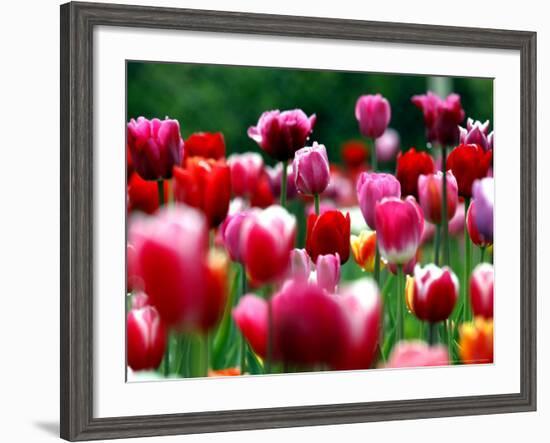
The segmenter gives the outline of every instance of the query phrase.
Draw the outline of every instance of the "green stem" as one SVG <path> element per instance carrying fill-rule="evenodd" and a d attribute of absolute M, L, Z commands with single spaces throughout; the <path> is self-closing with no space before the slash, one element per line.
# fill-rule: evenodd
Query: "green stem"
<path fill-rule="evenodd" d="M 376 152 L 376 147 L 375 142 L 376 144 L 376 139 L 374 138 L 372 138 L 371 161 L 372 171 L 375 172 L 378 170 L 378 164 Z"/>
<path fill-rule="evenodd" d="M 471 263 L 471 242 L 467 228 L 466 217 L 470 203 L 470 197 L 465 197 L 465 213 L 464 234 L 465 256 L 465 261 L 463 273 L 464 302 L 463 321 L 468 321 L 471 317 L 470 307 L 469 292 L 468 288 L 469 286 L 469 278 Z"/>
<path fill-rule="evenodd" d="M 428 341 L 429 345 L 434 345 L 436 342 L 436 323 L 430 322 L 429 321 L 428 328 Z"/>
<path fill-rule="evenodd" d="M 240 345 L 240 359 L 241 375 L 244 375 L 246 371 L 246 341 L 244 336 L 241 332 Z M 246 294 L 247 288 L 247 279 L 245 270 L 244 265 L 241 265 L 241 297 Z"/>
<path fill-rule="evenodd" d="M 320 198 L 319 194 L 315 194 L 314 197 L 315 207 L 315 211 L 316 215 L 320 215 Z"/>
<path fill-rule="evenodd" d="M 287 165 L 285 161 L 281 162 L 282 166 L 281 183 L 280 205 L 283 207 L 286 207 L 287 187 Z"/>
<path fill-rule="evenodd" d="M 273 324 L 271 300 L 268 300 L 268 327 L 267 348 L 265 364 L 265 373 L 270 374 L 272 369 L 273 337 Z"/>
<path fill-rule="evenodd" d="M 158 199 L 159 203 L 159 207 L 164 205 L 165 203 L 164 184 L 164 179 L 158 179 L 157 181 Z"/>
<path fill-rule="evenodd" d="M 440 264 L 440 254 L 441 232 L 441 224 L 437 224 L 436 227 L 435 233 L 434 248 L 434 262 L 438 267 Z"/>
<path fill-rule="evenodd" d="M 164 354 L 163 368 L 163 372 L 165 377 L 168 377 L 170 373 L 170 363 L 169 359 L 170 349 L 170 333 L 168 333 L 167 337 L 165 355 Z"/>
<path fill-rule="evenodd" d="M 453 342 L 453 331 L 451 319 L 450 318 L 446 320 L 447 336 L 447 344 L 450 362 L 452 363 L 453 354 L 452 350 Z"/>
<path fill-rule="evenodd" d="M 397 323 L 396 326 L 396 335 L 397 341 L 401 341 L 404 337 L 404 327 L 403 304 L 404 292 L 402 284 L 403 276 L 403 269 L 402 265 L 398 265 L 397 270 L 397 294 L 396 301 L 397 305 L 396 309 L 397 313 L 396 318 Z"/>
<path fill-rule="evenodd" d="M 442 171 L 443 175 L 442 180 L 442 204 L 441 208 L 442 216 L 442 232 L 443 254 L 443 264 L 449 265 L 450 261 L 449 242 L 448 220 L 447 203 L 447 182 L 446 178 L 447 166 L 447 151 L 446 146 L 442 145 L 441 149 L 442 153 Z"/>
<path fill-rule="evenodd" d="M 374 265 L 374 277 L 377 284 L 380 289 L 380 253 L 378 245 L 378 241 L 377 239 L 376 244 L 375 262 Z"/>
<path fill-rule="evenodd" d="M 483 263 L 485 258 L 486 247 L 485 246 L 481 246 L 480 249 L 481 254 L 480 255 L 480 262 Z"/>

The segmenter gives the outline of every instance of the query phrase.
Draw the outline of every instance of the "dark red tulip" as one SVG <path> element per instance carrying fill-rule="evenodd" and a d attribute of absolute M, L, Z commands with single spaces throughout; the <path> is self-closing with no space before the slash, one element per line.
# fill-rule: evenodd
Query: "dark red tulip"
<path fill-rule="evenodd" d="M 315 214 L 310 214 L 307 220 L 306 249 L 313 261 L 316 261 L 318 256 L 338 253 L 342 264 L 348 261 L 350 250 L 350 229 L 351 223 L 349 213 L 344 216 L 340 211 L 334 210 L 329 210 L 318 216 Z"/>
<path fill-rule="evenodd" d="M 206 281 L 205 304 L 201 319 L 199 322 L 199 329 L 205 333 L 217 325 L 223 314 L 226 304 L 228 292 L 227 282 L 228 280 L 228 259 L 225 254 L 215 250 L 212 250 L 209 255 L 206 266 Z"/>
<path fill-rule="evenodd" d="M 486 176 L 491 165 L 492 161 L 492 150 L 485 151 L 478 145 L 468 144 L 470 145 L 460 145 L 452 150 L 447 159 L 447 168 L 452 171 L 457 181 L 459 194 L 463 197 L 468 198 L 472 196 L 472 187 L 473 183 L 476 179 L 480 179 Z"/>
<path fill-rule="evenodd" d="M 436 169 L 434 159 L 427 152 L 418 151 L 414 148 L 410 148 L 407 152 L 403 153 L 400 152 L 397 157 L 396 176 L 401 185 L 401 196 L 413 195 L 418 200 L 418 179 L 420 175 L 434 174 Z"/>
<path fill-rule="evenodd" d="M 158 187 L 156 181 L 144 180 L 138 173 L 133 173 L 128 181 L 127 192 L 128 199 L 127 203 L 128 211 L 133 211 L 138 210 L 150 214 L 154 213 L 159 208 L 158 193 Z M 166 196 L 169 188 L 167 181 L 164 181 L 164 190 Z"/>
<path fill-rule="evenodd" d="M 166 342 L 167 336 L 166 329 L 156 309 L 152 306 L 146 306 L 136 309 L 132 309 L 128 312 L 127 319 L 127 362 L 129 367 L 134 371 L 151 369 L 156 369 L 161 363 L 166 347 Z"/>
<path fill-rule="evenodd" d="M 227 216 L 231 194 L 231 182 L 229 166 L 223 161 L 218 161 L 196 157 L 187 159 L 185 168 L 174 167 L 174 197 L 176 201 L 182 202 L 194 207 L 201 209 L 206 216 L 210 227 L 217 227 Z"/>
<path fill-rule="evenodd" d="M 267 208 L 275 203 L 275 197 L 273 193 L 272 186 L 269 177 L 264 171 L 258 180 L 252 193 L 250 196 L 250 204 L 252 207 Z"/>
<path fill-rule="evenodd" d="M 368 147 L 364 141 L 358 140 L 352 140 L 347 142 L 342 146 L 341 153 L 342 159 L 347 169 L 351 170 L 355 170 L 359 168 L 366 167 L 369 156 L 369 152 Z"/>
<path fill-rule="evenodd" d="M 184 147 L 185 159 L 193 157 L 200 157 L 217 160 L 225 157 L 226 148 L 223 134 L 220 132 L 213 133 L 205 132 L 198 132 L 189 136 L 185 142 Z"/>

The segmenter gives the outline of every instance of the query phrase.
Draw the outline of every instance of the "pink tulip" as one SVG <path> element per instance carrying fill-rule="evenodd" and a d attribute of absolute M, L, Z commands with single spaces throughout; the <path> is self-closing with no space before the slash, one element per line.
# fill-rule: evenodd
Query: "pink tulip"
<path fill-rule="evenodd" d="M 479 263 L 474 269 L 470 278 L 470 294 L 472 305 L 472 309 L 475 316 L 481 316 L 488 319 L 493 317 L 494 280 L 494 276 L 493 265 L 488 263 Z"/>
<path fill-rule="evenodd" d="M 316 195 L 322 193 L 327 187 L 329 183 L 330 177 L 329 163 L 325 146 L 314 142 L 311 147 L 305 147 L 296 151 L 293 163 L 294 180 L 296 187 L 300 193 L 307 195 Z"/>
<path fill-rule="evenodd" d="M 162 121 L 156 118 L 149 120 L 140 116 L 137 120 L 131 119 L 127 126 L 127 142 L 131 156 L 133 167 L 143 179 L 148 180 L 168 179 L 172 177 L 173 165 L 180 165 L 183 154 L 183 141 L 180 134 L 179 124 L 177 120 L 166 119 Z"/>
<path fill-rule="evenodd" d="M 305 249 L 293 249 L 290 254 L 290 263 L 288 277 L 297 281 L 308 282 L 312 269 L 311 259 Z"/>
<path fill-rule="evenodd" d="M 368 225 L 372 230 L 376 230 L 375 215 L 375 210 L 376 204 L 386 197 L 400 197 L 401 193 L 401 187 L 399 182 L 393 175 L 385 173 L 374 173 L 362 172 L 358 178 L 356 188 L 359 205 L 364 218 Z"/>
<path fill-rule="evenodd" d="M 242 225 L 248 214 L 249 213 L 244 211 L 242 212 L 238 212 L 232 215 L 228 215 L 224 222 L 222 224 L 220 228 L 223 243 L 232 261 L 239 262 L 239 264 L 242 260 L 241 247 L 241 239 Z"/>
<path fill-rule="evenodd" d="M 290 253 L 294 246 L 296 230 L 296 218 L 280 206 L 274 205 L 262 210 L 258 209 L 251 210 L 242 227 L 241 236 L 241 255 L 249 277 L 254 283 L 268 283 L 278 278 L 286 271 L 289 261 Z"/>
<path fill-rule="evenodd" d="M 328 292 L 333 293 L 336 289 L 340 280 L 340 266 L 341 268 L 340 259 L 338 253 L 335 254 L 319 255 L 316 261 L 316 274 L 317 284 Z"/>
<path fill-rule="evenodd" d="M 459 285 L 457 277 L 451 269 L 447 267 L 440 268 L 433 264 L 429 264 L 423 267 L 416 265 L 414 273 L 414 290 L 412 302 L 412 310 L 417 317 L 422 320 L 434 323 L 447 319 L 452 312 L 458 298 Z"/>
<path fill-rule="evenodd" d="M 337 355 L 336 361 L 331 365 L 336 369 L 350 370 L 355 369 L 366 369 L 370 368 L 375 356 L 381 330 L 382 314 L 382 304 L 378 289 L 373 280 L 367 278 L 363 278 L 346 287 L 338 294 L 334 295 L 339 301 L 347 321 L 347 332 L 345 345 Z"/>
<path fill-rule="evenodd" d="M 468 118 L 466 128 L 459 127 L 460 135 L 460 144 L 476 144 L 482 147 L 486 151 L 493 148 L 492 144 L 493 140 L 493 132 L 489 133 L 488 131 L 490 122 L 487 119 L 484 123 Z"/>
<path fill-rule="evenodd" d="M 263 173 L 263 160 L 260 154 L 253 152 L 247 152 L 240 154 L 233 154 L 227 158 L 227 163 L 230 167 L 231 183 L 231 187 L 234 194 L 238 196 L 249 196 L 253 194 Z"/>
<path fill-rule="evenodd" d="M 400 368 L 415 367 L 438 366 L 447 366 L 449 363 L 448 351 L 445 347 L 440 345 L 434 346 L 430 346 L 421 341 L 402 341 L 395 346 L 390 356 L 386 365 L 387 368 Z"/>
<path fill-rule="evenodd" d="M 395 130 L 389 127 L 382 135 L 375 140 L 375 146 L 377 159 L 381 162 L 390 162 L 395 160 L 396 156 L 400 149 L 400 140 L 399 133 Z"/>
<path fill-rule="evenodd" d="M 133 293 L 132 298 L 131 305 L 132 309 L 139 309 L 151 305 L 149 297 L 143 292 L 138 292 L 134 294 Z"/>
<path fill-rule="evenodd" d="M 355 117 L 359 123 L 360 131 L 364 136 L 376 139 L 382 135 L 388 126 L 391 116 L 391 109 L 388 101 L 380 94 L 374 95 L 364 95 L 359 97 L 356 103 L 355 112 Z"/>
<path fill-rule="evenodd" d="M 315 113 L 309 117 L 300 109 L 282 111 L 281 113 L 279 110 L 267 111 L 262 114 L 256 126 L 248 128 L 248 136 L 255 141 L 270 156 L 274 159 L 281 161 L 286 161 L 293 158 L 296 151 L 304 147 L 309 136 L 313 129 L 316 119 Z"/>
<path fill-rule="evenodd" d="M 127 317 L 127 362 L 129 367 L 134 371 L 150 369 L 156 369 L 161 363 L 166 347 L 167 334 L 166 329 L 156 309 L 151 306 L 143 306 L 145 307 L 129 310 Z"/>
<path fill-rule="evenodd" d="M 436 172 L 438 173 L 427 175 L 420 175 L 418 179 L 418 187 L 419 201 L 426 219 L 432 223 L 439 224 L 442 219 L 442 199 L 443 175 L 441 171 Z M 446 172 L 447 192 L 447 220 L 449 220 L 454 216 L 458 202 L 458 186 L 455 178 L 451 171 Z"/>
<path fill-rule="evenodd" d="M 480 247 L 484 247 L 489 246 L 492 242 L 492 237 L 487 237 L 479 231 L 478 227 L 480 223 L 478 220 L 478 206 L 479 202 L 475 199 L 473 199 L 470 204 L 467 212 L 466 219 L 468 234 L 472 242 L 476 245 Z M 492 230 L 492 224 L 491 226 L 491 232 Z"/>
<path fill-rule="evenodd" d="M 408 196 L 404 201 L 394 197 L 384 198 L 375 206 L 375 219 L 377 228 L 378 243 L 381 254 L 388 262 L 400 265 L 404 265 L 415 257 L 421 238 L 424 226 L 424 220 L 421 209 L 412 196 Z"/>
<path fill-rule="evenodd" d="M 454 236 L 459 236 L 463 235 L 464 231 L 465 215 L 465 207 L 464 202 L 459 202 L 456 209 L 453 217 L 449 221 L 449 233 Z"/>
<path fill-rule="evenodd" d="M 476 211 L 476 223 L 479 233 L 488 241 L 493 242 L 493 234 L 494 190 L 494 179 L 491 177 L 487 177 L 474 181 L 472 189 L 473 197 L 475 201 Z"/>
<path fill-rule="evenodd" d="M 235 323 L 250 345 L 255 353 L 265 359 L 267 352 L 268 318 L 268 302 L 264 299 L 253 294 L 247 294 L 240 299 L 238 305 L 233 309 L 232 314 Z"/>

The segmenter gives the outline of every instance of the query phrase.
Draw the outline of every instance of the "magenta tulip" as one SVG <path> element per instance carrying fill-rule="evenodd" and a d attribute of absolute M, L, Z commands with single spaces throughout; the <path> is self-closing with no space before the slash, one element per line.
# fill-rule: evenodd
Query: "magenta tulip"
<path fill-rule="evenodd" d="M 395 160 L 396 156 L 400 149 L 400 140 L 399 133 L 395 130 L 389 127 L 382 135 L 375 140 L 375 144 L 376 156 L 379 161 L 384 162 L 390 162 Z"/>
<path fill-rule="evenodd" d="M 264 165 L 263 160 L 260 154 L 252 152 L 247 152 L 240 154 L 233 154 L 228 157 L 227 162 L 230 168 L 231 182 L 231 188 L 234 194 L 238 196 L 251 196 L 254 192 L 263 173 L 263 169 Z"/>
<path fill-rule="evenodd" d="M 487 119 L 484 123 L 468 118 L 466 128 L 459 127 L 460 135 L 460 144 L 476 144 L 483 148 L 486 151 L 493 148 L 493 132 L 489 133 L 488 131 L 490 122 Z"/>
<path fill-rule="evenodd" d="M 266 283 L 271 282 L 280 277 L 287 269 L 291 251 L 294 246 L 296 231 L 296 218 L 280 206 L 274 205 L 262 210 L 256 209 L 251 210 L 242 227 L 241 238 L 241 255 L 249 278 L 255 283 Z"/>
<path fill-rule="evenodd" d="M 359 97 L 356 103 L 355 112 L 355 116 L 359 124 L 361 133 L 366 137 L 374 138 L 375 139 L 381 136 L 387 128 L 391 118 L 391 110 L 389 102 L 380 94 L 374 95 L 364 95 Z"/>
<path fill-rule="evenodd" d="M 473 182 L 472 192 L 476 207 L 476 217 L 475 221 L 479 232 L 486 240 L 492 243 L 493 241 L 493 223 L 494 201 L 494 179 L 491 177 L 487 177 Z"/>
<path fill-rule="evenodd" d="M 151 180 L 168 179 L 172 177 L 173 165 L 180 165 L 183 154 L 183 141 L 180 134 L 180 129 L 178 121 L 169 119 L 161 120 L 156 118 L 149 120 L 140 116 L 137 120 L 131 119 L 127 126 L 127 143 L 131 155 L 133 167 L 142 178 L 146 180 Z"/>
<path fill-rule="evenodd" d="M 293 279 L 299 281 L 306 282 L 309 280 L 312 270 L 312 266 L 310 257 L 305 249 L 293 249 L 290 254 L 290 262 L 288 274 L 288 279 Z"/>
<path fill-rule="evenodd" d="M 236 262 L 242 262 L 241 245 L 241 239 L 242 225 L 248 214 L 245 210 L 228 216 L 223 223 L 220 228 L 223 243 L 231 259 Z"/>
<path fill-rule="evenodd" d="M 331 293 L 335 292 L 340 280 L 340 267 L 341 269 L 340 259 L 338 253 L 335 254 L 319 255 L 316 261 L 316 274 L 317 284 L 322 288 Z"/>
<path fill-rule="evenodd" d="M 322 193 L 327 187 L 329 183 L 330 177 L 329 163 L 325 146 L 314 142 L 311 147 L 305 147 L 296 151 L 293 163 L 293 167 L 294 179 L 297 190 L 301 193 L 307 195 L 316 195 Z"/>
<path fill-rule="evenodd" d="M 247 294 L 240 299 L 238 305 L 233 309 L 232 314 L 234 320 L 237 326 L 252 348 L 254 352 L 265 359 L 267 352 L 268 318 L 268 302 L 264 299 L 253 294 Z"/>
<path fill-rule="evenodd" d="M 262 114 L 256 126 L 248 128 L 248 136 L 255 141 L 271 158 L 281 161 L 286 161 L 292 159 L 296 151 L 304 147 L 309 136 L 313 129 L 316 119 L 315 113 L 309 117 L 300 109 L 282 111 L 281 113 L 279 110 L 267 111 Z"/>
<path fill-rule="evenodd" d="M 437 173 L 428 175 L 420 175 L 418 179 L 418 186 L 419 202 L 425 217 L 430 222 L 436 224 L 441 223 L 442 217 L 442 198 L 443 176 L 442 172 L 438 171 Z M 454 216 L 458 203 L 458 186 L 455 178 L 451 171 L 448 171 L 446 175 L 447 187 L 447 216 L 449 220 Z"/>
<path fill-rule="evenodd" d="M 415 257 L 421 238 L 424 226 L 424 220 L 422 211 L 412 196 L 408 196 L 404 201 L 394 197 L 384 198 L 375 206 L 375 218 L 377 229 L 377 239 L 381 254 L 388 262 L 400 265 L 404 265 Z"/>
<path fill-rule="evenodd" d="M 412 310 L 419 319 L 433 323 L 439 322 L 447 319 L 452 312 L 458 298 L 459 285 L 457 277 L 451 269 L 447 267 L 440 268 L 433 264 L 429 264 L 423 267 L 416 265 L 414 273 L 414 289 L 412 301 Z"/>
<path fill-rule="evenodd" d="M 127 317 L 127 362 L 129 367 L 134 371 L 151 369 L 156 369 L 161 363 L 166 347 L 167 334 L 166 329 L 156 309 L 151 305 L 129 310 Z"/>
<path fill-rule="evenodd" d="M 493 265 L 488 263 L 479 263 L 474 269 L 470 278 L 470 294 L 472 310 L 475 316 L 481 316 L 488 319 L 493 317 L 494 282 L 494 274 Z"/>
<path fill-rule="evenodd" d="M 376 230 L 375 213 L 376 204 L 386 197 L 400 197 L 401 193 L 401 187 L 399 182 L 393 175 L 385 173 L 374 173 L 362 172 L 358 178 L 356 188 L 359 205 L 364 218 L 368 225 L 372 230 Z"/>
<path fill-rule="evenodd" d="M 427 367 L 425 366 L 446 366 L 450 363 L 447 349 L 443 346 L 439 345 L 435 346 L 431 346 L 421 341 L 403 341 L 396 344 L 391 354 L 385 367 L 390 368 Z"/>
<path fill-rule="evenodd" d="M 478 201 L 475 199 L 471 201 L 471 202 L 468 208 L 466 219 L 468 234 L 472 242 L 476 245 L 480 247 L 486 247 L 490 245 L 493 241 L 492 237 L 487 237 L 479 231 L 478 227 L 481 223 L 478 220 Z"/>

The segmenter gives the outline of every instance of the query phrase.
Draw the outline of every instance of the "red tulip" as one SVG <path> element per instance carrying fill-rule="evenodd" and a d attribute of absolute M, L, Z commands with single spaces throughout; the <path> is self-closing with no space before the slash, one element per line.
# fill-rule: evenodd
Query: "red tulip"
<path fill-rule="evenodd" d="M 191 206 L 201 209 L 206 216 L 210 227 L 217 227 L 225 218 L 228 212 L 231 193 L 230 169 L 224 161 L 219 161 L 209 160 L 197 157 L 187 159 L 186 168 L 174 167 L 174 181 L 173 185 L 174 193 L 174 197 L 176 201 L 185 203 Z"/>
<path fill-rule="evenodd" d="M 480 316 L 488 319 L 493 317 L 494 280 L 494 276 L 493 265 L 488 263 L 479 263 L 474 269 L 470 278 L 470 294 L 472 305 L 472 309 L 475 316 Z"/>
<path fill-rule="evenodd" d="M 348 212 L 345 217 L 340 211 L 334 210 L 329 210 L 318 216 L 314 214 L 309 215 L 307 219 L 306 246 L 306 250 L 314 262 L 319 255 L 333 254 L 338 253 L 342 264 L 348 261 L 350 250 L 350 238 L 351 220 Z"/>
<path fill-rule="evenodd" d="M 479 232 L 478 227 L 477 203 L 476 200 L 472 200 L 470 204 L 467 212 L 466 219 L 468 234 L 472 242 L 476 245 L 480 247 L 484 247 L 488 246 L 492 243 L 492 239 L 486 238 L 483 234 Z"/>
<path fill-rule="evenodd" d="M 264 163 L 260 154 L 251 152 L 240 154 L 233 154 L 227 158 L 227 162 L 231 171 L 231 183 L 233 193 L 238 196 L 249 196 L 254 193 L 264 172 L 263 169 Z"/>
<path fill-rule="evenodd" d="M 146 306 L 138 309 L 132 309 L 128 312 L 127 319 L 127 362 L 129 367 L 134 371 L 150 369 L 156 369 L 161 363 L 166 347 L 167 334 L 166 329 L 156 309 L 151 306 Z"/>
<path fill-rule="evenodd" d="M 420 175 L 426 175 L 435 173 L 435 164 L 433 159 L 428 153 L 419 151 L 414 148 L 412 148 L 403 154 L 400 152 L 397 157 L 396 176 L 401 185 L 401 195 L 403 196 L 412 195 L 418 199 L 418 179 Z"/>
<path fill-rule="evenodd" d="M 418 190 L 420 206 L 422 207 L 425 218 L 432 223 L 439 224 L 442 219 L 442 199 L 443 173 L 439 170 L 436 174 L 424 175 L 420 175 L 418 179 Z M 454 216 L 458 203 L 458 188 L 456 180 L 451 171 L 448 171 L 446 175 L 447 189 L 447 214 L 448 220 Z"/>
<path fill-rule="evenodd" d="M 183 148 L 183 142 L 181 138 L 179 124 L 177 120 L 166 119 L 162 121 L 156 118 L 149 120 L 140 116 L 137 120 L 131 119 L 127 126 L 127 143 L 131 154 L 133 166 L 135 170 L 143 179 L 148 180 L 168 179 L 172 177 L 172 170 L 174 165 L 180 165 Z"/>
<path fill-rule="evenodd" d="M 422 367 L 431 366 L 446 366 L 450 363 L 447 349 L 443 346 L 439 345 L 435 346 L 430 346 L 421 341 L 410 341 L 408 342 L 401 342 L 397 343 L 391 353 L 386 366 L 388 368 Z"/>
<path fill-rule="evenodd" d="M 404 265 L 415 257 L 421 239 L 424 226 L 424 220 L 421 209 L 416 202 L 413 197 L 409 196 L 404 200 L 392 197 L 384 199 L 376 205 L 375 212 L 375 217 L 377 229 L 377 239 L 381 255 L 390 263 Z"/>
<path fill-rule="evenodd" d="M 423 267 L 417 265 L 414 272 L 414 289 L 411 309 L 418 318 L 422 320 L 434 323 L 447 319 L 452 312 L 458 298 L 459 285 L 458 279 L 452 270 L 447 267 L 440 268 L 433 264 L 429 264 Z"/>
<path fill-rule="evenodd" d="M 205 132 L 198 132 L 189 136 L 185 142 L 185 159 L 193 157 L 200 157 L 217 160 L 225 157 L 225 152 L 226 148 L 223 134 L 220 132 L 213 133 Z"/>
<path fill-rule="evenodd" d="M 449 155 L 447 161 L 447 166 L 453 173 L 458 183 L 458 190 L 460 195 L 466 198 L 472 197 L 472 187 L 473 183 L 476 179 L 480 179 L 486 176 L 492 161 L 492 151 L 484 151 L 479 145 L 460 145 L 453 149 Z"/>
<path fill-rule="evenodd" d="M 228 280 L 228 261 L 226 255 L 213 249 L 209 254 L 206 266 L 206 285 L 204 307 L 199 325 L 199 330 L 204 332 L 208 331 L 217 325 L 223 314 L 226 304 L 228 292 L 227 282 Z"/>
<path fill-rule="evenodd" d="M 272 184 L 268 175 L 264 172 L 260 177 L 256 185 L 250 198 L 250 206 L 254 207 L 263 208 L 267 208 L 275 203 L 275 197 L 273 191 Z"/>
<path fill-rule="evenodd" d="M 248 136 L 255 141 L 268 155 L 277 160 L 282 161 L 286 161 L 292 159 L 297 150 L 304 147 L 308 137 L 312 131 L 316 120 L 315 113 L 309 117 L 300 109 L 295 109 L 281 112 L 277 110 L 264 112 L 259 119 L 257 126 L 248 128 Z"/>
<path fill-rule="evenodd" d="M 133 173 L 128 181 L 127 192 L 128 200 L 127 205 L 128 211 L 133 211 L 138 210 L 150 214 L 154 213 L 159 208 L 158 191 L 158 186 L 154 181 L 144 180 L 138 173 Z M 164 190 L 166 196 L 169 190 L 168 182 L 164 181 Z"/>
<path fill-rule="evenodd" d="M 256 283 L 265 283 L 273 281 L 280 277 L 287 269 L 289 261 L 290 253 L 294 246 L 296 230 L 296 218 L 280 206 L 274 205 L 262 210 L 258 209 L 252 209 L 243 224 L 241 232 L 241 255 L 249 278 Z"/>
<path fill-rule="evenodd" d="M 363 141 L 357 140 L 352 140 L 347 142 L 342 146 L 341 153 L 342 159 L 347 169 L 351 170 L 355 170 L 361 168 L 365 168 L 367 165 L 367 161 L 369 157 L 369 153 L 368 146 Z"/>
<path fill-rule="evenodd" d="M 267 352 L 268 318 L 268 302 L 264 299 L 254 294 L 247 294 L 240 299 L 238 305 L 233 309 L 232 314 L 234 320 L 237 326 L 250 345 L 254 352 L 265 359 Z"/>

